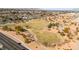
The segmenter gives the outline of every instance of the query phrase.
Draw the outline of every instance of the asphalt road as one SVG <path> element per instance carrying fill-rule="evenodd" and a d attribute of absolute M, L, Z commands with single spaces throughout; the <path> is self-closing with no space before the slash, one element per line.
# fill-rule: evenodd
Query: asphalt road
<path fill-rule="evenodd" d="M 0 42 L 3 46 L 4 47 L 8 50 L 29 50 L 29 49 L 16 42 L 10 38 L 1 33 L 0 34 Z M 3 50 L 4 50 L 4 49 L 3 48 Z"/>

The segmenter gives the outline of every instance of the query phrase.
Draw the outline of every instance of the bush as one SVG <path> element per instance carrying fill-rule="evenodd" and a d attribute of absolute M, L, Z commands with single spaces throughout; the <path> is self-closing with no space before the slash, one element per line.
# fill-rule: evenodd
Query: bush
<path fill-rule="evenodd" d="M 7 30 L 8 28 L 8 26 L 3 26 L 2 28 L 3 30 Z"/>
<path fill-rule="evenodd" d="M 24 34 L 19 34 L 23 36 L 25 44 L 26 43 L 30 43 L 32 41 Z"/>
<path fill-rule="evenodd" d="M 5 26 L 4 25 L 2 29 L 5 30 L 9 31 L 13 31 L 13 29 L 12 29 L 6 25 Z"/>
<path fill-rule="evenodd" d="M 23 32 L 26 30 L 24 29 L 20 26 L 16 26 L 15 29 L 17 32 L 21 32 L 19 31 Z"/>
<path fill-rule="evenodd" d="M 49 23 L 48 28 L 51 28 L 52 27 L 52 23 Z"/>
<path fill-rule="evenodd" d="M 65 33 L 64 32 L 60 32 L 61 37 L 62 36 L 65 36 Z"/>
<path fill-rule="evenodd" d="M 79 37 L 77 37 L 77 40 L 79 40 Z"/>
<path fill-rule="evenodd" d="M 62 30 L 66 33 L 69 33 L 70 28 L 64 28 L 64 30 Z"/>
<path fill-rule="evenodd" d="M 28 29 L 32 27 L 28 25 L 24 26 Z"/>
<path fill-rule="evenodd" d="M 70 33 L 67 34 L 67 35 L 69 39 L 73 39 L 73 35 Z"/>
<path fill-rule="evenodd" d="M 60 23 L 49 23 L 48 28 L 51 28 L 53 26 L 57 26 L 58 28 L 59 24 Z"/>
<path fill-rule="evenodd" d="M 76 28 L 77 32 L 79 32 L 79 27 Z"/>

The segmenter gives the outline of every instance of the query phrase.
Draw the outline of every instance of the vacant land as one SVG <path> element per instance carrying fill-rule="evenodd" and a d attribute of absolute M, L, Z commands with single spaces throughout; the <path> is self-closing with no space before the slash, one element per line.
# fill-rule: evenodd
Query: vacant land
<path fill-rule="evenodd" d="M 71 12 L 73 13 L 69 12 L 48 12 L 44 11 L 40 13 L 39 11 L 39 14 L 37 10 L 37 13 L 35 13 L 30 12 L 26 14 L 26 13 L 22 15 L 26 15 L 22 17 L 24 18 L 18 18 L 22 16 L 21 15 L 17 17 L 16 16 L 20 14 L 18 13 L 11 13 L 12 18 L 10 18 L 10 14 L 8 17 L 7 15 L 8 22 L 6 23 L 7 20 L 6 19 L 3 21 L 2 22 L 0 25 L 0 31 L 3 32 L 5 33 L 3 34 L 7 33 L 7 35 L 14 37 L 18 39 L 28 46 L 29 48 L 39 50 L 43 50 L 48 49 L 53 50 L 57 49 L 58 50 L 68 50 L 79 49 L 79 45 L 78 47 L 79 43 L 79 13 Z M 28 20 L 27 17 L 24 17 L 28 14 Z M 4 17 L 0 16 L 2 18 L 2 19 L 6 17 Z M 16 22 L 14 18 L 16 17 Z M 31 18 L 29 20 L 29 17 L 33 17 Z M 35 14 L 35 16 L 33 15 Z"/>

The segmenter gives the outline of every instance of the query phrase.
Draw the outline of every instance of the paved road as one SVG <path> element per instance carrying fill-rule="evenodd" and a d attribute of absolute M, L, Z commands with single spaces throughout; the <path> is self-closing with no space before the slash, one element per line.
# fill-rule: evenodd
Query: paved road
<path fill-rule="evenodd" d="M 28 48 L 26 48 L 20 44 L 19 44 L 10 38 L 1 33 L 0 34 L 0 43 L 4 44 L 3 45 L 3 47 L 4 47 L 8 50 L 28 50 Z"/>

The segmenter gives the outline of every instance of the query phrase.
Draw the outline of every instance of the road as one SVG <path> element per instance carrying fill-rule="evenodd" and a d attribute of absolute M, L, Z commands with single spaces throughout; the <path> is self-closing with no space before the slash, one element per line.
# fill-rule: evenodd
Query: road
<path fill-rule="evenodd" d="M 8 50 L 27 50 L 29 49 L 16 42 L 10 38 L 1 33 L 0 34 L 0 42 L 3 46 L 4 47 Z"/>

